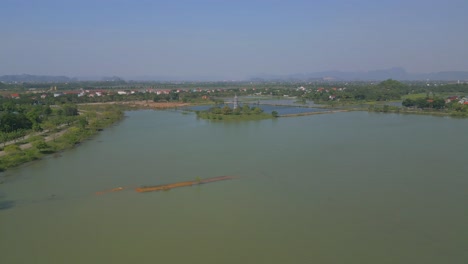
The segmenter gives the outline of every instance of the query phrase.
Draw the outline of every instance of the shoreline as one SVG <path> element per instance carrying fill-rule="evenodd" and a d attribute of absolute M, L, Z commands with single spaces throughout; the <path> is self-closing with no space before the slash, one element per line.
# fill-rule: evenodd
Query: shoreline
<path fill-rule="evenodd" d="M 10 145 L 17 145 L 16 149 L 11 147 L 8 151 L 2 150 L 0 153 L 0 172 L 5 172 L 12 168 L 18 167 L 27 163 L 41 159 L 46 156 L 66 150 L 74 147 L 80 143 L 90 139 L 104 129 L 116 124 L 124 118 L 124 113 L 119 109 L 114 107 L 112 111 L 105 113 L 95 110 L 97 114 L 86 127 L 79 127 L 75 125 L 70 125 L 60 131 L 50 134 L 46 133 L 40 138 L 36 138 L 32 141 L 26 140 L 19 141 Z"/>
<path fill-rule="evenodd" d="M 300 113 L 292 114 L 288 114 L 280 115 L 277 117 L 289 117 L 306 116 L 313 115 L 326 114 L 330 114 L 344 112 L 349 112 L 352 110 L 333 110 L 329 111 L 325 111 L 311 112 Z"/>
<path fill-rule="evenodd" d="M 79 106 L 90 106 L 109 105 L 113 105 L 124 106 L 141 109 L 168 109 L 188 106 L 192 104 L 188 103 L 170 102 L 164 102 L 142 101 L 125 101 L 123 102 L 104 102 L 90 103 L 76 104 Z"/>

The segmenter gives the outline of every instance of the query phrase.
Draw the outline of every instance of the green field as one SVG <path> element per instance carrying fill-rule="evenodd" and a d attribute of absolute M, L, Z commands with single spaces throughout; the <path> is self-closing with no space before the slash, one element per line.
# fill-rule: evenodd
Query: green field
<path fill-rule="evenodd" d="M 430 94 L 429 97 L 433 97 L 446 98 L 452 96 L 457 96 L 462 97 L 466 96 L 466 93 L 460 92 L 443 92 L 445 93 L 440 93 Z M 412 99 L 412 100 L 420 98 L 424 98 L 428 97 L 428 94 L 426 93 L 417 93 L 415 94 L 410 94 L 402 96 L 402 99 Z"/>

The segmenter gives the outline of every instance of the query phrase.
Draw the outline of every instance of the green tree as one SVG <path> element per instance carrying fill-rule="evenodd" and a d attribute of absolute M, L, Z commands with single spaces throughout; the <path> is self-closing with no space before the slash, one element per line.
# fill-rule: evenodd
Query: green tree
<path fill-rule="evenodd" d="M 383 81 L 378 84 L 378 86 L 384 89 L 395 90 L 395 89 L 397 90 L 402 89 L 406 87 L 406 85 L 398 81 L 392 79 L 388 79 L 384 81 Z"/>
<path fill-rule="evenodd" d="M 33 147 L 37 148 L 39 150 L 43 150 L 48 149 L 51 147 L 42 139 L 40 140 L 39 140 L 32 142 Z"/>
<path fill-rule="evenodd" d="M 258 107 L 254 107 L 253 109 L 253 113 L 255 114 L 259 114 L 263 112 L 263 110 L 262 109 Z"/>
<path fill-rule="evenodd" d="M 78 120 L 78 127 L 82 129 L 84 129 L 88 124 L 87 118 L 83 116 L 79 116 L 77 122 Z"/>
<path fill-rule="evenodd" d="M 445 100 L 442 98 L 437 98 L 435 99 L 434 99 L 432 103 L 432 107 L 436 109 L 441 109 L 445 108 Z"/>
<path fill-rule="evenodd" d="M 2 104 L 3 111 L 10 112 L 11 112 L 15 111 L 16 107 L 16 104 L 12 101 L 7 101 Z"/>
<path fill-rule="evenodd" d="M 11 141 L 11 134 L 9 133 L 4 132 L 0 132 L 0 140 L 3 145 L 4 148 L 5 146 L 5 145 L 10 139 Z"/>
<path fill-rule="evenodd" d="M 419 98 L 415 100 L 415 105 L 419 108 L 428 108 L 430 105 L 427 99 L 425 98 Z"/>
<path fill-rule="evenodd" d="M 244 104 L 242 107 L 242 111 L 244 114 L 248 114 L 250 112 L 250 108 L 248 104 Z"/>
<path fill-rule="evenodd" d="M 210 108 L 209 112 L 213 113 L 214 114 L 222 114 L 223 112 L 221 108 L 216 106 L 217 107 Z"/>
<path fill-rule="evenodd" d="M 240 107 L 237 107 L 237 108 L 233 110 L 233 114 L 238 115 L 239 115 L 243 112 L 242 111 Z"/>
<path fill-rule="evenodd" d="M 32 127 L 32 123 L 24 114 L 18 113 L 4 113 L 0 118 L 0 131 L 5 132 L 9 132 L 14 131 L 20 129 L 31 129 Z"/>
<path fill-rule="evenodd" d="M 78 110 L 76 106 L 77 105 L 65 104 L 62 106 L 63 114 L 63 115 L 68 116 L 74 116 L 78 115 Z"/>
<path fill-rule="evenodd" d="M 407 107 L 411 107 L 415 105 L 415 101 L 411 99 L 407 98 L 409 99 L 405 99 L 402 103 L 403 106 Z"/>
<path fill-rule="evenodd" d="M 225 115 L 229 115 L 232 114 L 232 109 L 227 105 L 225 105 L 222 109 L 222 113 Z"/>
<path fill-rule="evenodd" d="M 43 114 L 46 116 L 48 116 L 52 114 L 52 110 L 48 104 L 43 110 Z"/>

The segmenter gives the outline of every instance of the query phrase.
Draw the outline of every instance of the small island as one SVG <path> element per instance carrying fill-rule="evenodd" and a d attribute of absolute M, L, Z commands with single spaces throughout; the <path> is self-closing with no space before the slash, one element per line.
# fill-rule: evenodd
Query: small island
<path fill-rule="evenodd" d="M 274 111 L 270 114 L 265 113 L 261 108 L 257 107 L 251 107 L 245 103 L 242 107 L 239 107 L 235 104 L 233 108 L 232 108 L 227 105 L 222 106 L 224 107 L 216 106 L 211 108 L 205 111 L 196 111 L 197 117 L 210 120 L 239 121 L 258 120 L 275 118 L 278 117 L 278 112 Z"/>

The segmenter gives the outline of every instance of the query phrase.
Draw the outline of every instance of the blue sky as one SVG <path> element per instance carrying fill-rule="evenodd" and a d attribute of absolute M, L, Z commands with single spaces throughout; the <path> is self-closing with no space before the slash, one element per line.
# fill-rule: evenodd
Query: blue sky
<path fill-rule="evenodd" d="M 431 1 L 413 0 L 310 1 L 243 0 L 231 1 L 214 0 L 186 1 L 108 1 L 100 0 L 62 1 L 0 0 L 0 75 L 20 73 L 78 76 L 115 75 L 126 77 L 143 76 L 167 76 L 239 79 L 262 73 L 271 74 L 304 73 L 329 70 L 358 71 L 402 67 L 411 72 L 429 72 L 455 70 L 468 70 L 468 36 L 466 29 L 468 22 L 468 0 Z"/>

